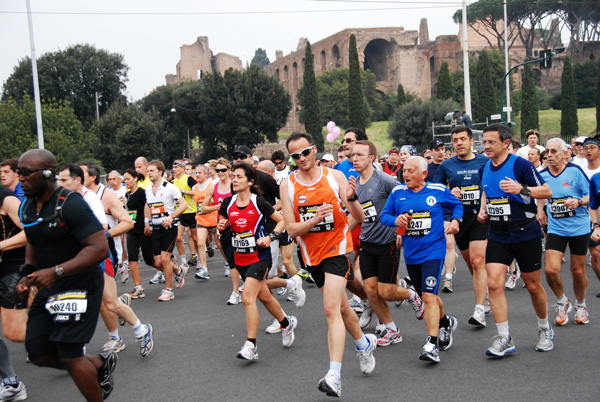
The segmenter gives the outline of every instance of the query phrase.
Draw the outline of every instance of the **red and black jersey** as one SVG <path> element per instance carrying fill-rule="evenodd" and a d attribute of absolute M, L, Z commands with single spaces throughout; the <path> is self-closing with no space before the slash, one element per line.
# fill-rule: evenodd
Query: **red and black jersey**
<path fill-rule="evenodd" d="M 383 171 L 389 175 L 394 176 L 396 176 L 397 171 L 399 168 L 400 167 L 400 163 L 393 165 L 389 164 L 389 162 L 385 162 L 383 165 Z"/>

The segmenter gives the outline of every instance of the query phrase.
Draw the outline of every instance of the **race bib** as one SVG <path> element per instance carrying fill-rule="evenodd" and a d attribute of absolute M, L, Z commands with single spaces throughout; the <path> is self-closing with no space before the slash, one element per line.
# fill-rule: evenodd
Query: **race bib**
<path fill-rule="evenodd" d="M 418 237 L 422 237 L 430 233 L 431 229 L 431 211 L 419 211 L 413 213 L 412 218 L 409 222 L 405 235 L 408 236 Z"/>
<path fill-rule="evenodd" d="M 575 211 L 570 209 L 564 204 L 567 200 L 572 197 L 563 197 L 561 198 L 551 198 L 549 205 L 551 216 L 555 219 L 560 219 L 574 216 L 576 215 Z"/>
<path fill-rule="evenodd" d="M 320 222 L 311 229 L 310 232 L 325 232 L 334 230 L 334 223 L 333 214 L 326 217 Z M 321 205 L 313 205 L 311 206 L 298 206 L 299 214 L 301 221 L 306 221 L 312 219 L 316 214 L 317 208 Z"/>
<path fill-rule="evenodd" d="M 495 198 L 487 198 L 487 213 L 490 221 L 495 222 L 507 222 L 511 221 L 511 210 L 509 201 L 507 197 L 499 197 Z"/>
<path fill-rule="evenodd" d="M 365 217 L 364 223 L 372 223 L 377 222 L 378 218 L 377 217 L 377 212 L 371 200 L 361 203 L 361 205 L 363 209 Z"/>
<path fill-rule="evenodd" d="M 152 219 L 157 219 L 162 218 L 167 216 L 166 210 L 163 202 L 156 202 L 154 203 L 149 203 L 150 212 L 151 212 Z"/>
<path fill-rule="evenodd" d="M 137 215 L 137 210 L 129 210 L 128 213 L 131 218 L 132 219 L 134 224 L 136 223 Z"/>
<path fill-rule="evenodd" d="M 196 203 L 196 210 L 197 214 L 202 214 L 201 210 L 202 208 L 202 203 Z"/>
<path fill-rule="evenodd" d="M 236 231 L 232 237 L 232 244 L 236 253 L 245 254 L 257 253 L 256 239 L 251 231 L 246 231 L 238 234 Z"/>
<path fill-rule="evenodd" d="M 480 197 L 480 190 L 479 185 L 469 185 L 467 186 L 460 186 L 461 193 L 460 200 L 464 206 L 471 206 L 476 205 Z"/>
<path fill-rule="evenodd" d="M 87 311 L 87 291 L 72 290 L 50 296 L 45 305 L 46 310 L 52 315 L 54 322 L 59 323 L 68 323 L 81 321 L 81 315 Z"/>

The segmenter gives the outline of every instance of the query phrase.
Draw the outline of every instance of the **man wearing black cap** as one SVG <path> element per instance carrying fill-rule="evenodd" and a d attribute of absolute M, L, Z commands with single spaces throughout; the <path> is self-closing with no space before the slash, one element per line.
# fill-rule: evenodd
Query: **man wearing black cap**
<path fill-rule="evenodd" d="M 426 180 L 432 182 L 435 175 L 439 167 L 445 159 L 445 146 L 444 141 L 439 138 L 433 138 L 429 144 L 429 148 L 432 152 L 433 162 L 428 164 L 428 174 Z"/>
<path fill-rule="evenodd" d="M 268 174 L 261 171 L 257 171 L 257 184 L 263 193 L 263 197 L 272 205 L 276 205 L 276 198 L 279 198 L 279 186 L 273 177 Z M 239 145 L 234 151 L 231 156 L 234 166 L 239 163 L 244 162 L 253 165 L 254 162 L 251 149 L 244 145 Z"/>

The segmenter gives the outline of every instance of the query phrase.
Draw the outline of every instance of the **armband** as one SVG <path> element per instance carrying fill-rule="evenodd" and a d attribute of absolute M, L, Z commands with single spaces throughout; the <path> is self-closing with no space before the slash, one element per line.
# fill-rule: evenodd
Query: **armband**
<path fill-rule="evenodd" d="M 595 227 L 600 227 L 600 223 L 598 222 L 596 222 L 592 224 L 593 229 L 597 228 Z"/>
<path fill-rule="evenodd" d="M 148 218 L 144 218 L 144 223 L 150 223 L 150 219 Z"/>

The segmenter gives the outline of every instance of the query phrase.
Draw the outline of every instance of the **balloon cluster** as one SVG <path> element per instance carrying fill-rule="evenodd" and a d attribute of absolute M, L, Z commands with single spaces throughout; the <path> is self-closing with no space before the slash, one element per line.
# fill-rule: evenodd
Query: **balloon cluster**
<path fill-rule="evenodd" d="M 327 124 L 327 128 L 328 132 L 326 139 L 329 143 L 333 143 L 338 136 L 339 136 L 341 132 L 340 128 L 336 126 L 335 122 L 331 121 L 330 120 Z"/>

